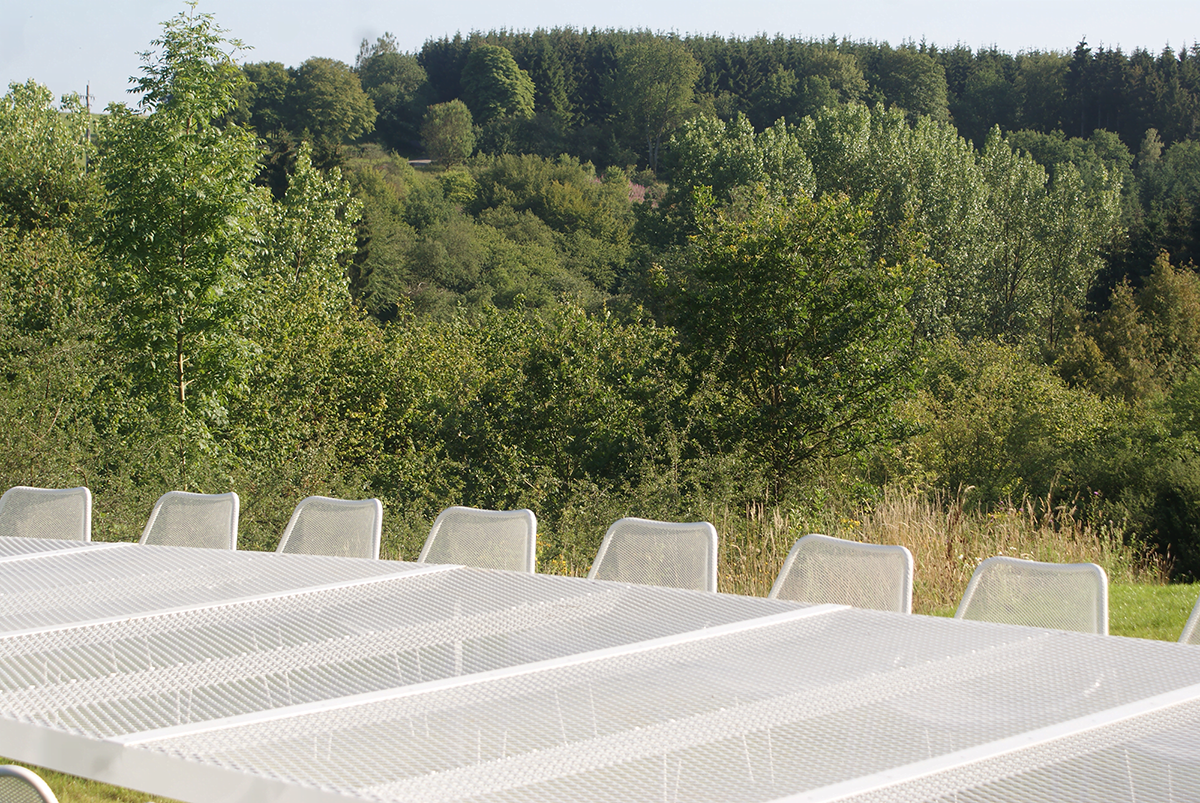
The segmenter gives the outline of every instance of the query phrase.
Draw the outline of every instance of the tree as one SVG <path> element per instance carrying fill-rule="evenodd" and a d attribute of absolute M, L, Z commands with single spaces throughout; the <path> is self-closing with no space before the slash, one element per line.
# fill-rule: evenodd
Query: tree
<path fill-rule="evenodd" d="M 420 119 L 432 96 L 426 73 L 414 55 L 397 51 L 394 39 L 386 33 L 372 47 L 364 40 L 356 69 L 363 89 L 378 111 L 375 128 L 383 143 L 391 149 L 409 148 L 418 143 Z"/>
<path fill-rule="evenodd" d="M 618 53 L 615 72 L 606 84 L 606 93 L 616 112 L 637 131 L 645 145 L 650 169 L 657 171 L 661 146 L 665 137 L 684 120 L 692 110 L 695 84 L 701 73 L 701 67 L 684 44 L 678 41 L 654 37 L 631 43 Z"/>
<path fill-rule="evenodd" d="M 669 161 L 673 195 L 686 202 L 699 186 L 708 186 L 721 203 L 730 201 L 736 189 L 762 184 L 777 194 L 811 193 L 814 187 L 811 163 L 800 147 L 795 130 L 782 120 L 758 134 L 743 114 L 727 122 L 705 115 L 687 120 L 672 137 Z"/>
<path fill-rule="evenodd" d="M 103 249 L 111 264 L 102 291 L 112 308 L 113 344 L 127 360 L 135 393 L 174 430 L 178 441 L 180 482 L 187 487 L 187 452 L 212 446 L 212 428 L 224 418 L 228 398 L 242 389 L 250 346 L 242 335 L 245 309 L 241 296 L 253 250 L 254 217 L 265 197 L 253 185 L 258 154 L 254 135 L 236 125 L 215 125 L 233 110 L 243 75 L 224 48 L 241 46 L 224 38 L 210 15 L 196 14 L 194 6 L 164 24 L 162 36 L 151 43 L 159 50 L 142 54 L 144 74 L 133 82 L 140 95 L 140 114 L 122 105 L 111 104 L 101 135 L 104 156 L 99 168 L 111 201 L 105 215 Z"/>
<path fill-rule="evenodd" d="M 0 225 L 11 225 L 24 230 L 40 227 L 69 227 L 79 236 L 88 228 L 82 214 L 95 206 L 96 196 L 94 182 L 85 172 L 92 145 L 86 140 L 89 121 L 77 96 L 64 97 L 62 111 L 53 108 L 51 91 L 31 80 L 24 84 L 11 83 L 7 94 L 0 98 Z"/>
<path fill-rule="evenodd" d="M 287 103 L 294 77 L 280 61 L 244 64 L 243 69 L 247 79 L 246 89 L 239 101 L 238 115 L 234 119 L 240 124 L 248 123 L 261 136 L 266 137 L 286 129 L 290 121 Z"/>
<path fill-rule="evenodd" d="M 357 75 L 343 62 L 326 58 L 310 58 L 294 71 L 289 101 L 292 117 L 292 128 L 295 132 L 308 131 L 318 149 L 335 151 L 344 142 L 373 131 L 377 112 L 370 98 L 364 93 Z"/>
<path fill-rule="evenodd" d="M 302 143 L 286 192 L 280 202 L 266 207 L 261 216 L 262 239 L 261 266 L 254 271 L 255 277 L 270 286 L 302 286 L 307 298 L 306 311 L 330 314 L 349 301 L 347 276 L 338 261 L 341 256 L 354 251 L 355 239 L 351 225 L 361 214 L 362 204 L 351 198 L 349 186 L 343 181 L 339 169 L 333 168 L 326 177 L 312 166 L 311 144 Z"/>
<path fill-rule="evenodd" d="M 421 129 L 421 136 L 427 152 L 432 159 L 450 165 L 460 163 L 469 158 L 474 149 L 475 141 L 471 112 L 462 101 L 454 100 L 445 103 L 433 105 L 428 108 Z"/>
<path fill-rule="evenodd" d="M 893 49 L 884 45 L 874 60 L 871 82 L 889 103 L 905 110 L 913 119 L 918 115 L 927 115 L 939 120 L 949 120 L 946 78 L 944 68 L 928 54 L 909 46 Z"/>
<path fill-rule="evenodd" d="M 915 372 L 917 346 L 905 306 L 916 278 L 927 266 L 913 239 L 898 260 L 888 263 L 872 258 L 868 235 L 869 211 L 843 197 L 829 197 L 816 201 L 800 196 L 787 199 L 755 198 L 744 206 L 701 214 L 699 232 L 687 253 L 682 281 L 685 330 L 699 353 L 701 370 L 711 371 L 722 380 L 727 403 L 725 422 L 771 467 L 777 484 L 785 484 L 802 462 L 815 456 L 844 454 L 895 435 L 899 429 L 890 407 Z"/>
<path fill-rule="evenodd" d="M 519 68 L 508 50 L 499 46 L 484 44 L 473 49 L 467 59 L 461 76 L 462 97 L 477 122 L 481 125 L 485 125 L 494 119 L 504 117 L 528 118 L 533 116 L 535 87 L 528 74 Z"/>

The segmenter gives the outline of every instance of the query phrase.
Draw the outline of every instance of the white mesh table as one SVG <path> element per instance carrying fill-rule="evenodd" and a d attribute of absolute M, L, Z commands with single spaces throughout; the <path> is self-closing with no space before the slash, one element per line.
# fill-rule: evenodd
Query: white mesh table
<path fill-rule="evenodd" d="M 0 553 L 0 755 L 186 801 L 480 801 L 1185 800 L 1200 798 L 1200 648 L 1182 645 L 557 577 L 408 563 L 198 549 L 97 545 Z"/>

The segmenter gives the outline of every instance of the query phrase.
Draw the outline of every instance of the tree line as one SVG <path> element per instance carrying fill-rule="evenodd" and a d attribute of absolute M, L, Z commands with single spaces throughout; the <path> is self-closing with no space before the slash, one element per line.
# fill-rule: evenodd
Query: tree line
<path fill-rule="evenodd" d="M 531 154 L 551 158 L 567 153 L 602 170 L 617 166 L 631 173 L 648 167 L 656 178 L 670 183 L 669 135 L 687 119 L 704 115 L 730 123 L 743 115 L 758 132 L 784 119 L 793 124 L 823 109 L 849 104 L 902 109 L 911 124 L 921 117 L 951 124 L 958 135 L 981 150 L 994 127 L 1050 171 L 1067 162 L 1082 170 L 1099 161 L 1121 174 L 1127 245 L 1109 259 L 1111 268 L 1100 297 L 1124 278 L 1141 281 L 1163 248 L 1188 259 L 1197 248 L 1193 178 L 1200 121 L 1200 45 L 1156 54 L 1078 44 L 1073 52 L 1004 52 L 962 47 L 788 38 L 673 37 L 638 31 L 556 29 L 527 32 L 497 31 L 431 39 L 416 53 L 402 53 L 391 34 L 363 44 L 354 66 L 316 57 L 293 69 L 277 63 L 249 63 L 235 118 L 271 143 L 276 188 L 299 140 L 313 140 L 318 165 L 338 164 L 344 142 L 372 142 L 406 156 L 432 155 L 444 164 L 461 163 L 474 154 Z"/>
<path fill-rule="evenodd" d="M 157 495 L 173 487 L 241 492 L 246 543 L 271 547 L 297 498 L 314 493 L 384 499 L 391 553 L 412 558 L 434 512 L 451 503 L 535 509 L 543 522 L 542 561 L 592 555 L 605 523 L 622 514 L 706 518 L 711 507 L 773 501 L 796 512 L 869 499 L 891 486 L 966 493 L 980 507 L 1030 496 L 1069 505 L 1114 531 L 1157 545 L 1185 576 L 1198 572 L 1200 283 L 1193 266 L 1199 172 L 1195 142 L 1164 128 L 1140 132 L 1136 151 L 1115 131 L 1010 130 L 991 118 L 979 137 L 964 137 L 949 51 L 855 43 L 667 38 L 640 32 L 555 31 L 433 40 L 418 54 L 400 53 L 390 36 L 364 45 L 355 67 L 317 58 L 298 66 L 235 63 L 223 30 L 193 9 L 166 23 L 137 80 L 139 108 L 110 107 L 94 137 L 76 98 L 58 106 L 36 82 L 11 86 L 0 104 L 0 270 L 4 270 L 0 403 L 11 426 L 0 449 L 8 484 L 89 484 L 111 512 L 95 521 L 99 537 L 129 537 Z M 407 149 L 453 129 L 455 115 L 468 121 L 456 155 L 432 166 L 410 165 Z M 1030 87 L 1034 64 L 991 54 Z M 1088 57 L 1044 54 L 1046 65 Z"/>

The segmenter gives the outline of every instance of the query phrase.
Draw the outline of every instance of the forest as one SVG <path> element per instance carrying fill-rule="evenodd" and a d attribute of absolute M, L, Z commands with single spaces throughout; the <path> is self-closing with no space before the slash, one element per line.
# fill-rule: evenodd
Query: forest
<path fill-rule="evenodd" d="M 135 540 L 155 499 L 167 490 L 237 491 L 242 499 L 240 548 L 273 549 L 296 501 L 311 494 L 384 500 L 385 555 L 414 560 L 433 516 L 451 503 L 537 512 L 541 570 L 584 572 L 608 523 L 623 515 L 715 522 L 743 564 L 779 559 L 804 532 L 850 533 L 889 500 L 904 498 L 946 521 L 1026 515 L 1052 530 L 1112 539 L 1185 581 L 1200 572 L 1200 46 L 1154 53 L 1077 45 L 1070 52 L 1005 52 L 882 42 L 674 36 L 623 30 L 496 31 L 428 40 L 418 53 L 402 52 L 389 34 L 364 44 L 354 65 L 316 56 L 299 65 L 246 61 L 240 43 L 194 7 L 166 22 L 132 82 L 138 102 L 90 114 L 76 95 L 58 100 L 35 81 L 10 85 L 0 102 L 0 469 L 5 485 L 90 486 L 97 540 Z M 951 535 L 941 545 L 947 561 L 962 559 Z"/>

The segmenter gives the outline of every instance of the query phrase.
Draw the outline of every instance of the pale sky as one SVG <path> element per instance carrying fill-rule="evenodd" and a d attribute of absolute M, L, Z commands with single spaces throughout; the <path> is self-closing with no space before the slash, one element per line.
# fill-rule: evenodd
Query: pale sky
<path fill-rule="evenodd" d="M 1200 40 L 1200 0 L 890 0 L 597 0 L 586 4 L 532 0 L 399 3 L 380 0 L 200 0 L 198 10 L 212 14 L 227 33 L 254 48 L 240 57 L 240 61 L 278 61 L 292 67 L 315 55 L 353 63 L 360 41 L 391 31 L 405 50 L 417 51 L 425 40 L 480 29 L 532 30 L 538 27 L 617 28 L 747 37 L 757 34 L 884 41 L 894 44 L 924 40 L 946 48 L 961 43 L 975 49 L 993 44 L 1009 53 L 1031 50 L 1071 51 L 1084 36 L 1093 47 L 1146 48 L 1157 54 L 1167 44 L 1176 50 Z M 94 108 L 115 101 L 132 102 L 124 90 L 141 65 L 137 56 L 160 31 L 159 25 L 185 8 L 181 0 L 0 0 L 0 89 L 33 77 L 58 95 L 91 87 Z"/>

